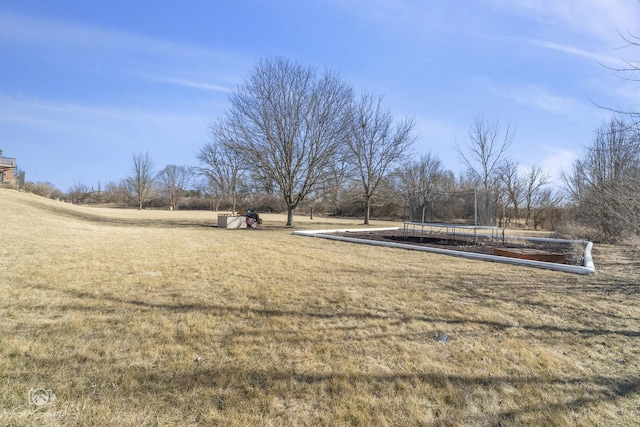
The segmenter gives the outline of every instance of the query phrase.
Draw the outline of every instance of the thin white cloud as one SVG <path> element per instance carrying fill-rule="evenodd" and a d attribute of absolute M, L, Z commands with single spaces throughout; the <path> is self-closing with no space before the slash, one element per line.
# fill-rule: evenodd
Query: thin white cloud
<path fill-rule="evenodd" d="M 183 87 L 198 89 L 208 91 L 220 92 L 225 93 L 230 93 L 231 89 L 227 87 L 219 85 L 203 82 L 182 78 L 176 78 L 172 77 L 151 75 L 146 75 L 147 78 L 152 81 L 180 86 Z"/>
<path fill-rule="evenodd" d="M 548 49 L 591 60 L 604 64 L 611 64 L 619 62 L 620 59 L 611 55 L 605 55 L 570 45 L 535 39 L 528 39 L 527 41 L 532 44 L 538 46 Z"/>
<path fill-rule="evenodd" d="M 621 44 L 616 29 L 623 30 L 636 28 L 640 18 L 640 9 L 637 2 L 628 0 L 487 0 L 507 13 L 515 13 L 532 21 L 541 23 L 547 28 L 560 28 L 564 33 L 568 30 L 577 35 L 597 39 L 607 44 Z"/>
<path fill-rule="evenodd" d="M 128 32 L 83 24 L 75 22 L 55 21 L 30 16 L 18 15 L 0 11 L 0 38 L 9 40 L 17 44 L 24 44 L 99 49 L 112 49 L 120 51 L 130 51 L 145 52 L 180 56 L 213 54 L 211 50 L 191 45 L 187 45 Z"/>
<path fill-rule="evenodd" d="M 574 161 L 578 159 L 580 155 L 579 151 L 562 148 L 558 146 L 552 146 L 548 144 L 540 144 L 538 147 L 543 154 L 538 164 L 550 175 L 552 182 L 556 185 L 561 186 L 563 185 L 562 176 L 563 171 L 569 171 Z M 530 168 L 531 164 L 526 166 Z"/>
<path fill-rule="evenodd" d="M 192 134 L 205 129 L 206 116 L 191 111 L 176 112 L 143 109 L 138 107 L 108 107 L 21 97 L 12 97 L 0 93 L 0 122 L 14 128 L 21 127 L 27 133 L 33 132 L 48 133 L 59 136 L 63 135 L 76 141 L 100 141 L 107 145 L 127 144 L 138 140 L 143 141 L 174 138 L 178 140 L 186 133 Z"/>
<path fill-rule="evenodd" d="M 570 97 L 564 97 L 552 94 L 547 87 L 530 85 L 518 88 L 510 88 L 504 93 L 507 97 L 525 105 L 529 105 L 542 110 L 565 114 L 574 112 L 579 105 L 578 101 Z"/>
<path fill-rule="evenodd" d="M 529 44 L 591 61 L 613 68 L 624 67 L 622 58 L 633 53 L 623 48 L 629 44 L 622 37 L 634 38 L 629 34 L 638 30 L 638 22 L 640 22 L 640 4 L 635 0 L 486 0 L 502 13 L 516 17 L 534 25 L 530 26 L 529 35 L 524 35 L 524 40 Z"/>
<path fill-rule="evenodd" d="M 238 75 L 248 64 L 247 59 L 227 50 L 175 42 L 131 32 L 73 22 L 57 21 L 30 16 L 11 14 L 0 10 L 0 43 L 9 44 L 13 47 L 22 46 L 26 55 L 38 55 L 51 49 L 64 54 L 55 56 L 45 55 L 44 61 L 67 61 L 72 58 L 77 69 L 89 69 L 96 73 L 113 72 L 126 75 L 145 76 L 171 75 L 176 77 L 164 78 L 165 82 L 187 87 L 223 92 L 229 91 L 223 84 L 219 85 L 201 82 L 192 78 L 192 75 L 214 75 L 220 81 L 230 84 L 239 80 Z"/>
<path fill-rule="evenodd" d="M 571 115 L 575 114 L 583 108 L 583 104 L 574 98 L 570 97 L 565 97 L 553 94 L 548 87 L 541 85 L 527 85 L 515 86 L 504 84 L 495 83 L 488 79 L 482 79 L 492 93 L 500 97 L 517 102 L 522 105 L 533 107 L 537 109 L 549 112 L 561 114 Z"/>

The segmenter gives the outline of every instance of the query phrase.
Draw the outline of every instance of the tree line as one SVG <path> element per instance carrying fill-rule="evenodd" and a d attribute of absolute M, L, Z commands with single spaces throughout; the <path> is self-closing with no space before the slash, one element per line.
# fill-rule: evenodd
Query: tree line
<path fill-rule="evenodd" d="M 383 97 L 368 93 L 358 95 L 340 75 L 330 70 L 319 71 L 277 56 L 259 61 L 247 77 L 230 96 L 228 109 L 209 124 L 211 140 L 196 153 L 197 166 L 168 165 L 158 172 L 149 153 L 134 153 L 130 174 L 121 180 L 92 188 L 77 183 L 65 194 L 47 184 L 30 184 L 27 189 L 51 197 L 63 198 L 76 203 L 103 203 L 142 209 L 146 207 L 203 208 L 231 210 L 251 206 L 262 211 L 287 212 L 287 225 L 293 226 L 294 213 L 360 216 L 367 225 L 373 215 L 379 218 L 415 218 L 445 206 L 445 196 L 472 190 L 484 193 L 488 209 L 493 210 L 499 225 L 554 229 L 569 223 L 579 225 L 602 240 L 615 240 L 629 232 L 639 234 L 640 134 L 637 122 L 619 114 L 599 128 L 592 144 L 585 147 L 582 157 L 563 173 L 563 187 L 552 186 L 550 175 L 539 164 L 524 168 L 508 155 L 516 135 L 510 125 L 479 115 L 471 123 L 466 143 L 454 145 L 465 172 L 457 176 L 433 153 L 419 154 L 412 149 L 416 138 L 414 120 L 409 117 L 397 118 L 385 107 Z"/>

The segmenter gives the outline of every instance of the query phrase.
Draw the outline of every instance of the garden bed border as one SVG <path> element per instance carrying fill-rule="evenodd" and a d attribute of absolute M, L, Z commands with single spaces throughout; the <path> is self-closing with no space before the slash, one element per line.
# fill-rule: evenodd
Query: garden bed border
<path fill-rule="evenodd" d="M 591 254 L 593 243 L 589 241 L 579 240 L 570 240 L 550 238 L 518 236 L 506 236 L 504 237 L 530 241 L 556 243 L 578 244 L 584 246 L 583 257 L 584 261 L 582 266 L 550 263 L 540 261 L 511 258 L 500 256 L 468 252 L 398 243 L 378 241 L 337 235 L 334 233 L 355 233 L 400 230 L 400 227 L 388 227 L 386 228 L 360 228 L 324 230 L 299 230 L 292 233 L 294 235 L 323 238 L 333 240 L 387 247 L 422 251 L 466 258 L 540 268 L 577 274 L 594 274 L 596 271 Z"/>

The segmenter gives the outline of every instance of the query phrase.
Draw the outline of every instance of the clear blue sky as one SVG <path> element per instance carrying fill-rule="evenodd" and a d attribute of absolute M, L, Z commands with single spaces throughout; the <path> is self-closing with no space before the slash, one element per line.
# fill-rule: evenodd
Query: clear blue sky
<path fill-rule="evenodd" d="M 384 95 L 386 105 L 397 117 L 412 116 L 417 124 L 417 153 L 435 153 L 456 174 L 461 168 L 454 144 L 466 145 L 473 117 L 480 115 L 509 124 L 517 132 L 510 155 L 524 167 L 539 163 L 556 178 L 563 165 L 566 169 L 592 139 L 593 133 L 611 114 L 595 106 L 590 99 L 607 106 L 625 108 L 637 105 L 637 85 L 617 78 L 600 63 L 619 67 L 621 58 L 640 59 L 640 50 L 626 49 L 617 31 L 640 32 L 640 4 L 635 0 L 352 0 L 134 1 L 21 0 L 0 2 L 0 147 L 6 156 L 15 157 L 30 181 L 49 181 L 65 192 L 76 182 L 91 186 L 121 179 L 129 175 L 133 152 L 149 152 L 159 170 L 168 164 L 196 165 L 195 154 L 208 140 L 207 123 L 227 108 L 228 94 L 245 78 L 257 60 L 269 56 L 282 56 L 305 65 L 336 70 L 358 91 Z"/>

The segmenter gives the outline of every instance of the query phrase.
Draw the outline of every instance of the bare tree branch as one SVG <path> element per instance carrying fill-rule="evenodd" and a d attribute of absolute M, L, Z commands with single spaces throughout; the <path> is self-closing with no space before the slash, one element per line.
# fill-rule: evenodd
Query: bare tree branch
<path fill-rule="evenodd" d="M 370 211 L 373 197 L 382 181 L 387 178 L 393 167 L 401 161 L 415 139 L 412 134 L 414 126 L 413 120 L 409 118 L 395 122 L 391 112 L 382 108 L 382 97 L 375 98 L 371 95 L 365 94 L 352 106 L 348 130 L 347 144 L 350 154 L 349 159 L 359 177 L 364 205 L 364 223 L 369 225 Z"/>

